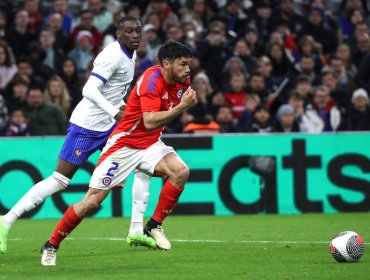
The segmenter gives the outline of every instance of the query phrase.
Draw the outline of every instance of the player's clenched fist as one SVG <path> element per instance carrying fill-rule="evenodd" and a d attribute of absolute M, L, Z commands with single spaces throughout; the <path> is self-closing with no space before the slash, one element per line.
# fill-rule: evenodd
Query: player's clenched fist
<path fill-rule="evenodd" d="M 189 87 L 185 92 L 182 97 L 181 100 L 180 104 L 184 105 L 187 108 L 189 108 L 195 105 L 196 101 L 196 91 Z"/>

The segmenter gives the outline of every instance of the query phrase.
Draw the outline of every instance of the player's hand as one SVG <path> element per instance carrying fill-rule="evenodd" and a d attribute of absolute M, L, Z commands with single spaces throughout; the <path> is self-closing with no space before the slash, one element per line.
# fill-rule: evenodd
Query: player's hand
<path fill-rule="evenodd" d="M 119 109 L 119 110 L 124 112 L 126 108 L 126 105 L 122 105 Z"/>
<path fill-rule="evenodd" d="M 124 111 L 121 111 L 121 110 L 114 116 L 115 120 L 119 122 L 122 118 L 124 114 Z"/>
<path fill-rule="evenodd" d="M 180 104 L 186 109 L 190 108 L 195 105 L 196 101 L 196 91 L 189 87 L 185 92 L 182 97 L 181 100 Z"/>

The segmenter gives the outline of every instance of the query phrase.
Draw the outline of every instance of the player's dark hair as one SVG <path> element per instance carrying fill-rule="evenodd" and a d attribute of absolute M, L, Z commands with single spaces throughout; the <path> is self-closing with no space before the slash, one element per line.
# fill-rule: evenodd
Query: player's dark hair
<path fill-rule="evenodd" d="M 122 17 L 119 22 L 117 28 L 118 29 L 122 29 L 125 25 L 126 22 L 131 21 L 138 21 L 140 20 L 135 17 L 129 15 L 125 15 L 127 16 Z"/>
<path fill-rule="evenodd" d="M 162 65 L 163 60 L 166 59 L 170 60 L 171 62 L 176 59 L 181 58 L 188 58 L 192 57 L 192 53 L 190 48 L 180 43 L 173 40 L 170 40 L 160 47 L 158 54 L 158 58 L 161 65 Z"/>

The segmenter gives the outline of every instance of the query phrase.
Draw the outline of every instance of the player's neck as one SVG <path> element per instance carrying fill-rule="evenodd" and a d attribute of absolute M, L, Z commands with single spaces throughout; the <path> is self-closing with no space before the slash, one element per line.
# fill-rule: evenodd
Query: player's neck
<path fill-rule="evenodd" d="M 134 50 L 130 49 L 125 46 L 120 38 L 117 39 L 122 49 L 126 52 L 132 55 L 134 52 Z"/>

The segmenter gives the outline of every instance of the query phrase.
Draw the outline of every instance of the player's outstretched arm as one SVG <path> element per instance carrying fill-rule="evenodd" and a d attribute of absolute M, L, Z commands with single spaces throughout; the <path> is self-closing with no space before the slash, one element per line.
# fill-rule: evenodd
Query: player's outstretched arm
<path fill-rule="evenodd" d="M 145 128 L 149 131 L 152 131 L 159 128 L 164 126 L 169 123 L 174 119 L 184 112 L 188 109 L 195 105 L 196 101 L 196 93 L 190 86 L 185 92 L 182 97 L 180 103 L 175 107 L 167 111 L 153 112 L 143 112 L 143 116 Z"/>

